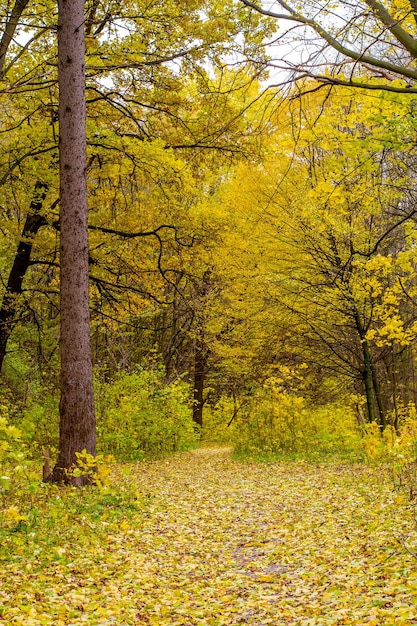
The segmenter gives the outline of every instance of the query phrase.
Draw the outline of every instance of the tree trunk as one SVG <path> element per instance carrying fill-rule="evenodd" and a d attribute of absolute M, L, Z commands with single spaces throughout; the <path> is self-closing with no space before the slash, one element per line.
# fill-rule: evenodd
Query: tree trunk
<path fill-rule="evenodd" d="M 197 335 L 194 342 L 194 372 L 193 379 L 194 393 L 193 416 L 193 421 L 197 426 L 202 427 L 203 423 L 204 391 L 205 380 L 208 369 L 208 356 L 209 352 L 205 341 L 204 322 L 201 310 L 196 317 L 201 319 L 197 323 Z M 200 308 L 203 310 L 208 292 L 210 287 L 210 282 L 211 270 L 206 270 L 203 275 L 199 294 L 198 295 L 199 307 L 197 304 L 197 309 Z"/>
<path fill-rule="evenodd" d="M 371 368 L 372 380 L 374 392 L 375 397 L 378 409 L 379 417 L 378 422 L 382 430 L 384 430 L 386 426 L 386 417 L 385 410 L 383 405 L 379 383 L 374 363 L 373 363 L 372 358 L 370 364 Z"/>
<path fill-rule="evenodd" d="M 12 267 L 9 275 L 5 294 L 0 309 L 0 372 L 1 372 L 6 351 L 8 339 L 16 323 L 16 319 L 19 306 L 18 297 L 22 292 L 22 286 L 24 277 L 30 264 L 30 259 L 32 248 L 32 239 L 37 233 L 40 227 L 46 224 L 45 218 L 40 214 L 48 188 L 46 184 L 38 181 L 35 186 L 33 198 L 30 205 L 30 209 L 25 222 Z"/>
<path fill-rule="evenodd" d="M 61 326 L 60 346 L 61 360 L 60 439 L 58 458 L 51 477 L 52 482 L 69 482 L 80 485 L 91 482 L 91 476 L 69 478 L 66 471 L 77 463 L 77 453 L 84 451 L 94 456 L 96 451 L 96 433 L 90 336 L 88 263 L 87 187 L 86 182 L 86 112 L 85 91 L 84 0 L 58 0 L 58 64 L 59 84 L 60 228 L 61 235 L 60 258 L 61 275 L 60 280 Z"/>
<path fill-rule="evenodd" d="M 373 395 L 373 386 L 371 364 L 371 358 L 368 343 L 366 339 L 362 339 L 362 345 L 364 361 L 363 379 L 364 383 L 366 399 L 368 418 L 368 422 L 376 422 L 376 416 L 375 405 Z"/>
<path fill-rule="evenodd" d="M 364 385 L 368 418 L 369 423 L 376 421 L 376 410 L 373 393 L 373 388 L 372 365 L 370 349 L 368 343 L 360 316 L 357 310 L 354 313 L 355 323 L 362 349 L 363 363 L 362 376 Z"/>
<path fill-rule="evenodd" d="M 397 369 L 397 354 L 396 356 L 394 341 L 392 345 L 391 360 L 391 373 L 392 387 L 392 395 L 393 409 L 394 415 L 393 426 L 398 437 L 400 435 L 399 424 L 398 396 Z"/>
<path fill-rule="evenodd" d="M 16 0 L 16 1 L 5 25 L 1 23 L 4 28 L 0 44 L 0 79 L 4 78 L 3 77 L 6 56 L 6 54 L 10 45 L 13 41 L 14 34 L 20 18 L 26 7 L 29 1 L 30 0 Z"/>
<path fill-rule="evenodd" d="M 194 350 L 194 393 L 193 416 L 193 422 L 201 428 L 203 425 L 204 387 L 204 385 L 207 368 L 207 351 L 203 342 L 198 339 L 197 338 Z"/>

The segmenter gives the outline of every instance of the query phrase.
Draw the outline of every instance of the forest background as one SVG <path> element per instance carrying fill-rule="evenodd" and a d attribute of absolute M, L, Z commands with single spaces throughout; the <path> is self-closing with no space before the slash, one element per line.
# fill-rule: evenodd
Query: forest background
<path fill-rule="evenodd" d="M 99 453 L 123 461 L 142 460 L 195 446 L 201 440 L 232 443 L 236 453 L 247 457 L 308 456 L 322 459 L 330 454 L 351 460 L 392 458 L 410 467 L 415 458 L 416 408 L 415 340 L 417 335 L 416 232 L 416 6 L 404 0 L 323 6 L 318 2 L 304 3 L 302 8 L 277 1 L 277 11 L 247 2 L 105 2 L 94 0 L 85 4 L 90 309 Z M 34 460 L 55 458 L 59 445 L 59 286 L 60 246 L 56 4 L 19 0 L 1 5 L 3 33 L 0 43 L 0 182 L 2 187 L 0 261 L 2 296 L 0 320 L 2 498 L 5 503 Z"/>

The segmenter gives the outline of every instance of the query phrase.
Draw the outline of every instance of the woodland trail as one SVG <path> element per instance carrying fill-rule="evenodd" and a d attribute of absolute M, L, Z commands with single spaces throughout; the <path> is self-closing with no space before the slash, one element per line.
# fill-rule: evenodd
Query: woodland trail
<path fill-rule="evenodd" d="M 137 510 L 127 507 L 115 524 L 107 510 L 99 518 L 85 510 L 69 531 L 61 531 L 51 557 L 42 562 L 42 548 L 37 556 L 25 556 L 25 563 L 33 559 L 28 574 L 22 574 L 22 563 L 10 566 L 7 578 L 0 573 L 0 600 L 23 594 L 32 608 L 25 616 L 5 610 L 0 624 L 102 625 L 218 626 L 229 625 L 325 625 L 329 624 L 410 626 L 417 623 L 417 560 L 399 543 L 398 536 L 407 536 L 407 546 L 416 549 L 417 535 L 411 509 L 375 469 L 357 465 L 316 465 L 300 462 L 268 464 L 243 463 L 231 460 L 230 450 L 205 448 L 158 461 L 131 465 L 128 479 L 139 492 L 136 497 L 143 503 Z"/>

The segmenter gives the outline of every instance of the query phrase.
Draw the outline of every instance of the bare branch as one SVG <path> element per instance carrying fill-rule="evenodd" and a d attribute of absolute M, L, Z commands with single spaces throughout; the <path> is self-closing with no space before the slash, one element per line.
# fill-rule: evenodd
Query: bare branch
<path fill-rule="evenodd" d="M 397 538 L 399 542 L 403 547 L 413 558 L 417 559 L 417 553 L 409 548 L 407 545 L 405 539 L 407 538 L 403 535 L 399 535 L 399 537 Z"/>
<path fill-rule="evenodd" d="M 126 239 L 152 236 L 156 236 L 161 230 L 166 229 L 176 230 L 176 227 L 172 225 L 162 225 L 153 230 L 149 231 L 132 232 L 122 231 L 107 228 L 98 226 L 89 225 L 88 229 L 97 231 L 108 234 L 112 234 Z"/>
<path fill-rule="evenodd" d="M 87 64 L 85 69 L 89 71 L 102 72 L 124 69 L 139 69 L 146 66 L 157 66 L 183 57 L 196 51 L 201 50 L 205 46 L 195 46 L 195 47 L 175 53 L 171 55 L 150 60 L 145 60 L 138 62 L 125 63 L 110 65 L 106 65 L 96 66 Z"/>
<path fill-rule="evenodd" d="M 414 18 L 417 24 L 417 0 L 410 0 L 410 4 L 412 8 L 414 16 Z"/>
<path fill-rule="evenodd" d="M 23 45 L 16 55 L 10 61 L 7 66 L 2 69 L 1 76 L 2 77 L 6 76 L 9 71 L 13 66 L 17 62 L 29 48 L 33 42 L 40 38 L 46 31 L 51 29 L 48 27 L 44 27 L 39 30 L 34 36 L 29 39 L 25 45 Z M 0 64 L 0 67 L 4 66 L 5 57 Z"/>
<path fill-rule="evenodd" d="M 294 10 L 283 0 L 276 0 L 287 12 L 286 14 L 276 13 L 266 10 L 259 6 L 249 0 L 239 0 L 246 6 L 256 11 L 261 14 L 278 20 L 281 19 L 288 20 L 311 27 L 329 46 L 344 56 L 361 63 L 376 67 L 413 80 L 417 80 L 417 71 L 408 65 L 400 65 L 391 61 L 368 54 L 364 51 L 356 51 L 346 46 L 315 20 L 302 15 Z M 379 13 L 376 15 L 405 48 L 412 56 L 417 56 L 417 44 L 413 38 L 385 11 L 383 15 L 384 19 L 389 20 L 389 26 L 384 21 Z M 379 3 L 369 0 L 368 5 L 374 4 L 379 6 Z"/>
<path fill-rule="evenodd" d="M 389 236 L 393 232 L 398 228 L 414 217 L 417 212 L 417 208 L 406 215 L 400 220 L 389 227 L 378 239 L 375 243 L 371 250 L 367 252 L 363 252 L 358 250 L 353 250 L 351 257 L 357 255 L 369 258 L 377 252 L 380 246 Z"/>

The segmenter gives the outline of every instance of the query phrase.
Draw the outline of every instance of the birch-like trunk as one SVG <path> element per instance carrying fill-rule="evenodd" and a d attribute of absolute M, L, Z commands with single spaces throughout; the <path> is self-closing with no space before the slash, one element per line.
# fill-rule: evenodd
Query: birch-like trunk
<path fill-rule="evenodd" d="M 58 458 L 51 478 L 53 482 L 69 481 L 65 471 L 76 463 L 76 453 L 84 450 L 95 456 L 96 446 L 96 433 L 90 336 L 88 258 L 86 159 L 85 49 L 84 44 L 84 0 L 58 0 L 58 62 L 59 84 L 59 120 L 60 136 L 59 145 L 60 167 L 60 221 L 61 239 L 60 258 L 61 276 L 60 281 L 61 327 L 60 346 L 61 362 L 60 440 Z M 76 484 L 82 484 L 89 481 L 88 477 L 79 477 L 70 481 Z"/>

